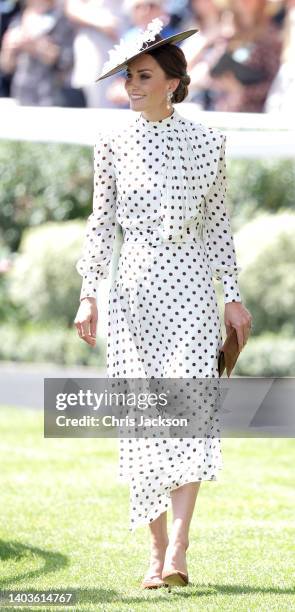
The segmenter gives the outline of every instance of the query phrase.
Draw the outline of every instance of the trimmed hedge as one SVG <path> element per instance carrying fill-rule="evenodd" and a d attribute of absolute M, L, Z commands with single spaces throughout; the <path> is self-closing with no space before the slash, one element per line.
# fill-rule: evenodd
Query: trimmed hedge
<path fill-rule="evenodd" d="M 240 275 L 240 283 L 243 300 L 253 317 L 253 335 L 263 334 L 267 331 L 295 337 L 295 276 L 294 272 L 295 252 L 295 213 L 291 212 L 272 215 L 265 214 L 257 217 L 242 228 L 235 237 L 239 263 L 242 268 Z"/>
<path fill-rule="evenodd" d="M 85 231 L 85 222 L 74 221 L 59 223 L 49 222 L 37 228 L 30 228 L 24 232 L 20 250 L 12 268 L 9 272 L 8 294 L 10 299 L 18 308 L 19 320 L 24 323 L 28 320 L 35 322 L 42 322 L 55 321 L 66 326 L 72 326 L 79 303 L 79 295 L 82 279 L 75 268 L 75 264 L 81 250 Z"/>
<path fill-rule="evenodd" d="M 262 160 L 255 159 L 245 160 L 240 159 L 236 160 L 228 160 L 227 164 L 228 182 L 228 188 L 227 201 L 231 214 L 234 232 L 236 232 L 256 216 L 265 213 L 277 214 L 287 210 L 295 211 L 294 191 L 295 192 L 295 159 L 273 159 L 269 157 Z"/>
<path fill-rule="evenodd" d="M 242 351 L 237 362 L 234 373 L 238 377 L 243 375 L 257 377 L 265 376 L 276 377 L 295 376 L 295 337 L 286 337 L 269 332 L 254 338 L 249 338 L 245 348 Z"/>
<path fill-rule="evenodd" d="M 95 367 L 105 367 L 106 357 L 106 342 L 98 336 L 95 348 L 90 346 L 79 338 L 75 328 L 68 329 L 58 324 L 54 325 L 47 325 L 42 327 L 37 325 L 17 326 L 13 324 L 1 326 L 0 360 L 4 360 L 20 362 L 45 362 L 64 365 L 87 365 Z"/>
<path fill-rule="evenodd" d="M 93 179 L 93 153 L 91 147 L 65 144 L 0 141 L 0 246 L 4 244 L 12 251 L 16 251 L 21 241 L 23 231 L 28 227 L 35 227 L 48 221 L 64 221 L 88 216 L 92 203 Z"/>

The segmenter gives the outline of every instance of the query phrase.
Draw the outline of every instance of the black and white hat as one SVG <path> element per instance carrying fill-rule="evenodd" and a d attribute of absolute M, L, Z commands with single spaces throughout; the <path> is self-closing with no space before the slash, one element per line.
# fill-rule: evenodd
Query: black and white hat
<path fill-rule="evenodd" d="M 122 38 L 119 43 L 109 50 L 109 59 L 103 66 L 101 75 L 97 78 L 95 82 L 99 81 L 120 71 L 127 67 L 127 63 L 144 53 L 152 50 L 164 44 L 171 43 L 175 43 L 181 41 L 198 32 L 198 29 L 189 29 L 167 37 L 159 39 L 154 43 L 150 44 L 164 27 L 164 23 L 158 18 L 154 18 L 147 26 L 146 30 L 139 33 L 135 38 L 130 41 L 127 41 Z"/>

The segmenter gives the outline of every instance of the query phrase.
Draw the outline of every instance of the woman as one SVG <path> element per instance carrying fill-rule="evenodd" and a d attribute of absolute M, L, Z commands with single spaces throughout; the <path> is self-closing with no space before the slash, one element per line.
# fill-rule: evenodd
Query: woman
<path fill-rule="evenodd" d="M 224 53 L 230 56 L 239 66 L 249 68 L 250 74 L 246 79 L 237 73 L 235 68 L 225 66 L 218 70 L 219 75 L 216 74 L 216 64 L 211 63 L 212 72 L 210 73 L 212 78 L 211 86 L 215 99 L 212 110 L 224 112 L 254 112 L 259 113 L 264 111 L 264 105 L 272 83 L 280 66 L 280 58 L 282 43 L 280 30 L 270 18 L 269 11 L 270 3 L 265 0 L 231 0 L 230 5 L 233 16 L 234 32 L 228 41 L 224 40 L 224 48 L 222 54 L 218 50 L 217 67 Z"/>
<path fill-rule="evenodd" d="M 225 10 L 221 3 L 214 0 L 191 0 L 189 3 L 191 14 L 189 19 L 182 23 L 184 28 L 196 27 L 200 29 L 199 36 L 197 41 L 191 38 L 184 42 L 181 47 L 186 57 L 191 80 L 189 96 L 189 101 L 197 104 L 200 109 L 207 110 L 211 110 L 212 103 L 211 80 L 209 72 L 211 63 L 211 58 L 216 56 L 216 50 L 225 36 L 227 36 L 231 28 L 229 11 Z"/>
<path fill-rule="evenodd" d="M 295 53 L 295 0 L 287 0 L 285 7 L 285 15 L 282 33 L 282 48 L 280 60 L 280 67 L 272 83 L 267 96 L 263 111 L 269 113 L 280 113 L 284 116 L 292 116 L 295 100 L 295 77 L 294 73 Z"/>
<path fill-rule="evenodd" d="M 98 87 L 93 80 L 104 64 L 109 46 L 118 41 L 123 19 L 121 4 L 118 0 L 95 0 L 64 0 L 64 8 L 66 16 L 73 23 L 75 30 L 73 49 L 74 55 L 74 65 L 71 80 L 72 87 L 82 88 L 86 101 L 87 107 L 92 108 L 113 106 L 107 95 L 108 84 Z"/>
<path fill-rule="evenodd" d="M 123 228 L 124 238 L 119 260 L 116 280 L 112 284 L 110 293 L 107 368 L 108 376 L 118 378 L 195 378 L 218 377 L 217 361 L 222 342 L 220 322 L 212 275 L 223 280 L 226 328 L 235 327 L 241 350 L 248 339 L 251 316 L 241 302 L 237 279 L 237 267 L 234 246 L 224 202 L 225 190 L 225 138 L 220 132 L 183 118 L 172 105 L 185 99 L 190 79 L 186 72 L 186 61 L 182 51 L 170 40 L 177 41 L 193 34 L 195 29 L 162 40 L 154 30 L 161 20 L 154 20 L 146 35 L 146 40 L 130 50 L 129 60 L 123 60 L 126 48 L 109 61 L 102 79 L 127 65 L 126 88 L 131 106 L 138 116 L 118 134 L 101 134 L 95 147 L 94 177 L 94 207 L 88 221 L 84 254 L 77 263 L 77 269 L 83 277 L 79 308 L 75 321 L 79 336 L 94 347 L 97 318 L 96 298 L 98 281 L 107 277 L 118 221 Z M 186 553 L 189 543 L 189 528 L 201 480 L 216 480 L 216 474 L 221 465 L 220 439 L 168 438 L 164 439 L 124 438 L 120 442 L 120 477 L 130 483 L 130 530 L 148 524 L 151 536 L 151 563 L 142 584 L 143 588 L 152 588 L 170 584 L 188 584 Z M 173 523 L 169 541 L 167 531 L 167 509 L 172 501 Z"/>
<path fill-rule="evenodd" d="M 5 73 L 13 74 L 11 84 L 10 95 L 17 100 L 19 104 L 33 106 L 45 106 L 66 105 L 67 101 L 65 97 L 68 87 L 73 64 L 72 46 L 73 42 L 73 30 L 71 25 L 65 17 L 57 0 L 25 0 L 21 14 L 14 17 L 4 35 L 0 57 L 1 68 Z"/>
<path fill-rule="evenodd" d="M 129 17 L 129 25 L 124 34 L 124 40 L 131 43 L 137 38 L 138 34 L 142 29 L 144 30 L 153 19 L 160 18 L 164 25 L 162 33 L 162 37 L 174 34 L 174 29 L 170 24 L 170 16 L 167 3 L 167 0 L 154 0 L 151 2 L 148 0 L 126 0 L 122 5 L 124 14 Z M 129 98 L 126 91 L 125 86 L 124 76 L 115 79 L 109 87 L 107 91 L 107 97 L 113 104 L 119 108 L 129 108 Z"/>

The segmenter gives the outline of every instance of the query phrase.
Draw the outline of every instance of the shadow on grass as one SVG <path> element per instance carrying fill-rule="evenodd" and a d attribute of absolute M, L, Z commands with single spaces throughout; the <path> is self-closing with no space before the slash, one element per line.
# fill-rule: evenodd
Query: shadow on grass
<path fill-rule="evenodd" d="M 27 572 L 23 572 L 16 576 L 4 578 L 0 578 L 0 587 L 3 588 L 8 584 L 26 579 L 31 579 L 48 573 L 57 571 L 69 564 L 69 559 L 64 555 L 57 552 L 48 551 L 37 547 L 26 545 L 16 541 L 6 541 L 0 540 L 0 559 L 2 562 L 9 561 L 25 561 L 26 558 L 29 561 L 34 558 L 43 560 L 43 566 L 35 570 L 31 570 Z"/>
<path fill-rule="evenodd" d="M 74 607 L 75 612 L 86 612 L 89 605 L 119 603 L 129 605 L 143 602 L 152 604 L 158 602 L 158 604 L 173 603 L 173 599 L 188 601 L 189 599 L 222 595 L 235 596 L 243 594 L 248 595 L 262 594 L 263 595 L 286 595 L 295 593 L 295 589 L 289 588 L 283 589 L 272 587 L 255 587 L 236 584 L 235 585 L 221 584 L 192 584 L 187 587 L 173 587 L 170 589 L 164 588 L 149 591 L 143 594 L 138 585 L 139 594 L 132 596 L 123 596 L 120 592 L 113 589 L 96 588 L 96 589 L 83 589 L 71 588 L 68 584 L 64 589 L 64 593 L 73 593 L 72 605 L 67 603 L 62 606 L 57 608 L 58 604 L 39 607 L 37 603 L 33 608 L 25 606 L 25 612 L 35 612 L 39 609 L 46 612 L 54 609 L 55 612 L 63 612 Z M 34 589 L 30 589 L 30 593 L 41 592 Z M 60 587 L 56 590 L 61 591 Z"/>
<path fill-rule="evenodd" d="M 48 588 L 39 590 L 35 588 L 29 589 L 31 593 L 36 593 L 44 591 L 73 593 L 73 604 L 78 612 L 77 604 L 81 606 L 82 611 L 87 604 L 116 603 L 127 604 L 145 602 L 158 600 L 160 602 L 170 601 L 175 597 L 185 600 L 194 597 L 206 597 L 222 595 L 258 594 L 271 595 L 282 595 L 295 594 L 295 588 L 289 588 L 269 587 L 234 584 L 191 583 L 186 587 L 177 587 L 158 589 L 150 591 L 142 591 L 140 583 L 133 585 L 129 583 L 130 591 L 138 590 L 138 595 L 126 595 L 115 589 L 109 588 L 77 588 L 77 585 L 73 588 L 68 585 Z M 56 571 L 69 565 L 69 558 L 62 554 L 27 545 L 14 541 L 6 541 L 0 540 L 0 558 L 1 562 L 10 561 L 23 561 L 35 558 L 43 560 L 43 564 L 40 568 L 2 579 L 0 577 L 0 587 L 2 591 L 13 582 L 32 579 Z M 42 608 L 44 612 L 58 607 L 49 605 L 45 608 L 43 603 Z M 26 611 L 39 609 L 38 603 L 33 609 L 26 606 Z M 64 610 L 72 605 L 66 604 L 59 609 Z M 24 592 L 28 589 L 22 588 L 20 592 Z M 17 592 L 16 588 L 8 590 Z"/>
<path fill-rule="evenodd" d="M 286 595 L 295 593 L 295 589 L 289 588 L 284 589 L 273 587 L 248 586 L 236 584 L 231 585 L 227 584 L 210 584 L 192 583 L 186 587 L 180 587 L 162 588 L 143 592 L 139 586 L 130 586 L 130 591 L 138 590 L 138 595 L 127 596 L 112 589 L 76 589 L 76 601 L 80 605 L 100 603 L 120 602 L 123 604 L 146 602 L 150 599 L 152 601 L 158 600 L 159 602 L 171 601 L 172 596 L 186 600 L 193 597 L 203 597 L 223 595 L 258 594 L 271 595 Z M 74 593 L 75 590 L 67 586 L 67 590 Z"/>
<path fill-rule="evenodd" d="M 45 612 L 53 609 L 57 612 L 66 610 L 74 607 L 75 612 L 83 611 L 87 611 L 89 605 L 119 603 L 123 605 L 138 604 L 142 602 L 161 603 L 172 603 L 173 599 L 187 601 L 194 598 L 215 597 L 219 595 L 235 596 L 243 594 L 246 595 L 286 595 L 295 593 L 295 589 L 289 588 L 283 589 L 272 587 L 254 587 L 242 585 L 200 584 L 196 585 L 192 584 L 188 587 L 177 587 L 158 589 L 149 591 L 143 594 L 139 586 L 134 588 L 130 587 L 130 590 L 139 590 L 139 595 L 127 596 L 114 589 L 103 588 L 87 589 L 67 586 L 63 588 L 59 586 L 56 590 L 53 588 L 47 588 L 43 590 L 29 589 L 29 593 L 51 592 L 53 593 L 61 591 L 72 594 L 72 603 L 66 603 L 58 609 L 58 604 L 43 604 L 41 609 Z M 35 611 L 41 607 L 37 604 L 32 608 L 25 607 L 26 612 Z M 15 588 L 9 592 L 18 592 Z M 23 589 L 19 592 L 24 592 L 27 590 Z"/>

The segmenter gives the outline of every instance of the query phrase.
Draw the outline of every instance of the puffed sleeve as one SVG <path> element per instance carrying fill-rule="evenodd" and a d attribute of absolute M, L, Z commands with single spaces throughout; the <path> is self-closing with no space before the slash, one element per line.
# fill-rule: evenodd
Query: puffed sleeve
<path fill-rule="evenodd" d="M 227 188 L 227 184 L 226 161 L 225 157 L 226 135 L 223 134 L 222 144 L 220 148 L 220 152 L 216 176 L 212 184 L 205 197 L 205 208 L 204 231 L 203 236 L 205 248 L 209 261 L 213 277 L 223 282 L 224 303 L 235 301 L 242 301 L 238 283 L 238 274 L 242 268 L 237 265 L 236 252 L 228 213 L 225 205 Z"/>
<path fill-rule="evenodd" d="M 116 234 L 116 185 L 113 162 L 113 153 L 109 138 L 106 134 L 101 132 L 94 146 L 94 176 L 93 209 L 87 220 L 86 229 L 82 254 L 76 264 L 76 269 L 83 278 L 80 296 L 80 301 L 85 297 L 96 297 L 98 285 L 102 279 L 108 278 L 110 265 Z"/>

